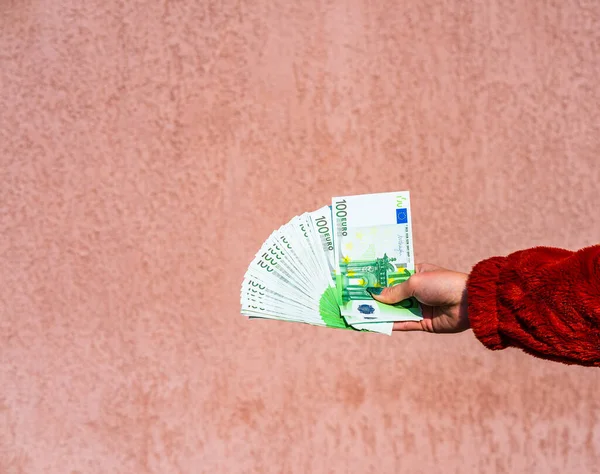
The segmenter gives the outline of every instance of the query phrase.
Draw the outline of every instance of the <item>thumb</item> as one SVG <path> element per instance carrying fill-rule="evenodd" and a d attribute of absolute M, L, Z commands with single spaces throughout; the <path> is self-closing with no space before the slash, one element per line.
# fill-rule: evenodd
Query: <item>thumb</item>
<path fill-rule="evenodd" d="M 377 288 L 373 287 L 367 288 L 367 290 L 375 300 L 387 304 L 394 304 L 414 296 L 414 285 L 412 280 L 415 276 L 413 275 L 405 281 L 392 287 L 382 288 Z"/>

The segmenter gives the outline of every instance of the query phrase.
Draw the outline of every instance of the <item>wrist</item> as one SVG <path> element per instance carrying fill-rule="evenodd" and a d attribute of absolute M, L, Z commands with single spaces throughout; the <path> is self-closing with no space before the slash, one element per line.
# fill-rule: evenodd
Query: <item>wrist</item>
<path fill-rule="evenodd" d="M 459 325 L 462 331 L 467 330 L 471 328 L 468 312 L 468 289 L 466 285 L 463 290 L 459 307 Z"/>

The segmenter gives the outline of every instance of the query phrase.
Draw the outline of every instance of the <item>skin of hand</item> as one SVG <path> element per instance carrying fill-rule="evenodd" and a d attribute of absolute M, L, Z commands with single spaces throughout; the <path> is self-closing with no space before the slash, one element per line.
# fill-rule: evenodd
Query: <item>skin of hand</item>
<path fill-rule="evenodd" d="M 424 331 L 434 333 L 455 333 L 464 331 L 470 328 L 467 307 L 467 274 L 453 271 L 430 264 L 416 264 L 415 272 L 408 280 L 392 287 L 385 288 L 380 295 L 372 294 L 373 298 L 383 303 L 393 304 L 414 296 L 420 303 L 424 320 L 418 321 L 394 322 L 394 331 Z"/>

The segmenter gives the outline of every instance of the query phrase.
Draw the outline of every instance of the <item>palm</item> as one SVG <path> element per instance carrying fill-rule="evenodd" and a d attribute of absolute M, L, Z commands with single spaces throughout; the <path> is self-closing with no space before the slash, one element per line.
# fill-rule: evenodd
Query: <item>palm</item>
<path fill-rule="evenodd" d="M 424 331 L 440 333 L 458 332 L 468 329 L 469 325 L 466 310 L 466 285 L 467 275 L 457 272 L 450 271 L 433 265 L 425 264 L 417 266 L 417 274 L 419 279 L 416 283 L 415 296 L 421 303 L 424 318 L 421 322 Z"/>
<path fill-rule="evenodd" d="M 392 304 L 410 297 L 414 297 L 420 302 L 423 312 L 423 321 L 396 322 L 394 326 L 394 330 L 420 330 L 438 333 L 448 333 L 464 331 L 470 327 L 467 312 L 466 285 L 467 279 L 467 274 L 452 271 L 430 264 L 421 264 L 416 267 L 416 273 L 402 284 L 388 289 L 375 298 L 385 303 Z"/>
<path fill-rule="evenodd" d="M 430 306 L 422 304 L 423 314 L 424 319 L 420 322 L 424 331 L 438 333 L 450 333 L 457 332 L 468 329 L 468 323 L 465 325 L 461 319 L 459 307 L 458 305 L 444 306 Z"/>

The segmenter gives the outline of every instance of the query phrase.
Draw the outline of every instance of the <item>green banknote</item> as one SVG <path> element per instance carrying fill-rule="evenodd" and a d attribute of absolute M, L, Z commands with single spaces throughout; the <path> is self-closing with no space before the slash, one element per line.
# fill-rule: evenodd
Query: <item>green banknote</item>
<path fill-rule="evenodd" d="M 378 305 L 365 289 L 395 284 L 408 278 L 414 269 L 410 231 L 410 205 L 407 193 L 393 193 L 398 205 L 393 211 L 397 219 L 392 224 L 383 218 L 373 219 L 380 211 L 386 216 L 391 201 L 388 194 L 334 198 L 333 205 L 300 215 L 272 233 L 257 252 L 246 273 L 240 291 L 241 311 L 246 317 L 306 323 L 321 326 L 391 334 L 394 321 L 419 318 L 418 306 L 413 307 L 410 301 L 394 306 Z M 368 211 L 370 205 L 383 206 L 386 210 Z"/>
<path fill-rule="evenodd" d="M 332 208 L 334 223 L 334 251 L 336 286 L 340 311 L 345 320 L 350 324 L 374 322 L 390 322 L 422 319 L 420 307 L 416 299 L 409 299 L 393 305 L 387 305 L 374 300 L 367 289 L 392 286 L 402 282 L 409 278 L 415 268 L 412 235 L 410 197 L 409 192 L 393 192 L 389 193 L 339 197 L 332 199 Z"/>

